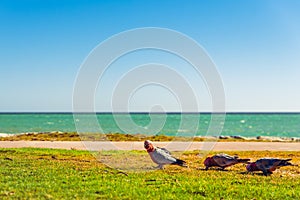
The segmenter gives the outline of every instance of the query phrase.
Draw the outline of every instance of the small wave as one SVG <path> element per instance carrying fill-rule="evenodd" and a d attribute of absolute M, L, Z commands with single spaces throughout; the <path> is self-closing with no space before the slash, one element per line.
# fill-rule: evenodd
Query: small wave
<path fill-rule="evenodd" d="M 16 135 L 16 134 L 2 133 L 0 133 L 0 137 L 8 137 Z"/>
<path fill-rule="evenodd" d="M 190 130 L 186 129 L 179 129 L 178 132 L 190 132 Z"/>

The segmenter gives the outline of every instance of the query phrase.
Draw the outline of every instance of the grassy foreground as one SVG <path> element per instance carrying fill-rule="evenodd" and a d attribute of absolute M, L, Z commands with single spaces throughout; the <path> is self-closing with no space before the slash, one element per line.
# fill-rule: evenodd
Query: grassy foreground
<path fill-rule="evenodd" d="M 143 199 L 147 198 L 156 199 L 300 199 L 300 168 L 295 166 L 282 168 L 269 177 L 262 176 L 260 173 L 252 174 L 245 173 L 245 165 L 238 165 L 231 167 L 226 171 L 211 170 L 205 171 L 202 164 L 203 160 L 197 156 L 199 152 L 187 152 L 182 154 L 181 158 L 186 160 L 191 168 L 182 168 L 175 166 L 167 166 L 165 170 L 155 170 L 140 172 L 132 172 L 122 173 L 118 171 L 107 167 L 96 160 L 88 151 L 65 150 L 35 149 L 26 148 L 22 149 L 0 149 L 0 199 Z M 254 159 L 267 156 L 272 157 L 293 158 L 293 164 L 300 164 L 300 152 L 226 152 L 230 154 L 239 154 L 240 157 L 249 157 Z M 137 157 L 141 154 L 146 155 L 146 152 L 136 152 Z"/>

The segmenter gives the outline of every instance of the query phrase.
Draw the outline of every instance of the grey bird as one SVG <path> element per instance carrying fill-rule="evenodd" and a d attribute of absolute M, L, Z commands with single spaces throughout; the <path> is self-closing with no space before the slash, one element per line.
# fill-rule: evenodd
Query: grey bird
<path fill-rule="evenodd" d="M 287 159 L 269 158 L 262 158 L 254 162 L 250 163 L 246 166 L 247 171 L 251 172 L 256 171 L 262 171 L 265 176 L 271 175 L 273 172 L 274 171 L 279 168 L 285 166 L 293 166 L 293 164 L 287 161 L 293 160 L 291 159 Z"/>
<path fill-rule="evenodd" d="M 206 170 L 210 168 L 208 167 L 219 167 L 223 170 L 227 167 L 240 163 L 247 163 L 251 160 L 249 159 L 241 159 L 237 157 L 239 156 L 232 156 L 225 154 L 217 154 L 211 157 L 207 157 L 204 162 L 205 167 L 206 165 Z"/>
<path fill-rule="evenodd" d="M 187 167 L 186 162 L 182 160 L 176 158 L 172 156 L 170 152 L 167 149 L 163 148 L 155 147 L 151 141 L 150 140 L 146 140 L 144 143 L 144 147 L 147 151 L 151 158 L 154 163 L 158 164 L 157 168 L 162 169 L 163 169 L 163 166 L 169 164 L 174 165 L 178 165 L 183 167 Z"/>

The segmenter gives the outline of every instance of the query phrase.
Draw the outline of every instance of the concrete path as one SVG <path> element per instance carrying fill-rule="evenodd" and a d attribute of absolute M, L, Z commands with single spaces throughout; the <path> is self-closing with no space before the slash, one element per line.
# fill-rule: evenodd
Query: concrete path
<path fill-rule="evenodd" d="M 164 147 L 171 151 L 199 150 L 229 151 L 267 151 L 300 151 L 300 143 L 269 142 L 209 142 L 195 142 L 191 143 L 187 142 L 154 142 L 155 146 Z M 144 150 L 143 142 L 88 142 L 74 141 L 76 142 L 68 141 L 8 141 L 0 141 L 0 148 L 21 148 L 25 147 L 40 148 L 65 149 L 90 150 L 96 151 L 103 150 Z"/>

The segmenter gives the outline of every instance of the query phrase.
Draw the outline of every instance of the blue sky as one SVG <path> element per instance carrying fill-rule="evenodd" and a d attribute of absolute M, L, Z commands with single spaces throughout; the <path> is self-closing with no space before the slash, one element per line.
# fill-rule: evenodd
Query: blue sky
<path fill-rule="evenodd" d="M 187 35 L 199 43 L 206 51 L 214 62 L 222 78 L 226 97 L 226 111 L 245 112 L 252 111 L 257 112 L 300 111 L 300 35 L 300 2 L 296 0 L 231 0 L 221 1 L 217 0 L 203 1 L 118 1 L 42 0 L 15 1 L 1 0 L 0 5 L 0 78 L 1 82 L 0 87 L 1 94 L 0 107 L 0 112 L 33 111 L 72 111 L 72 92 L 77 73 L 82 63 L 89 53 L 93 49 L 101 42 L 115 34 L 130 29 L 145 27 L 161 27 L 175 30 Z M 148 62 L 155 61 L 167 62 L 168 55 L 150 51 L 129 56 L 114 64 L 104 80 L 103 87 L 107 89 L 102 91 L 100 86 L 95 96 L 97 111 L 110 111 L 110 99 L 112 78 L 119 79 L 115 74 L 122 73 L 121 66 L 127 65 L 128 70 L 134 64 L 142 64 L 133 60 Z M 136 92 L 131 100 L 130 109 L 134 111 L 148 111 L 153 104 L 162 104 L 166 111 L 178 111 L 179 105 L 174 98 L 166 89 L 150 86 Z M 200 111 L 210 111 L 209 93 L 203 85 L 203 80 L 194 76 L 190 68 L 179 61 L 167 63 L 185 75 L 197 92 L 197 96 L 202 103 Z"/>

